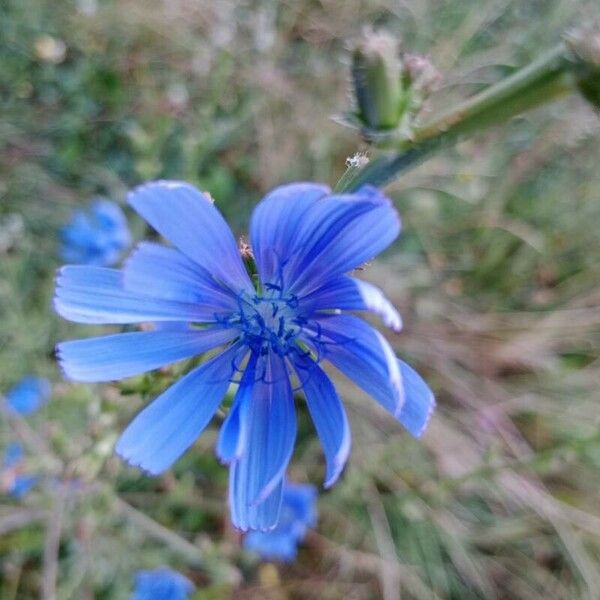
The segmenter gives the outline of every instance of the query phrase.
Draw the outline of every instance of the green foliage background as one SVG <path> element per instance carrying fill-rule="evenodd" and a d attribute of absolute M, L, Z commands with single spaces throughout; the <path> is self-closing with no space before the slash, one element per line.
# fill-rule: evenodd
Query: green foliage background
<path fill-rule="evenodd" d="M 52 355 L 55 341 L 92 334 L 53 317 L 50 305 L 57 254 L 57 232 L 73 208 L 100 194 L 122 202 L 127 189 L 147 179 L 183 178 L 210 192 L 237 232 L 242 233 L 253 205 L 274 185 L 293 180 L 336 181 L 360 142 L 330 118 L 348 108 L 348 42 L 368 23 L 399 33 L 407 49 L 428 53 L 444 75 L 443 85 L 431 101 L 430 113 L 499 79 L 555 43 L 564 29 L 598 16 L 592 0 L 481 1 L 263 0 L 70 1 L 6 0 L 0 3 L 0 386 L 2 392 L 28 372 L 49 376 L 55 384 L 53 402 L 26 422 L 4 414 L 0 426 L 2 442 L 18 436 L 28 447 L 30 469 L 44 473 L 44 485 L 22 502 L 0 499 L 0 599 L 127 599 L 135 570 L 166 564 L 185 573 L 199 585 L 198 598 L 349 599 L 596 598 L 600 587 L 600 445 L 598 399 L 600 331 L 599 118 L 575 96 L 466 141 L 412 171 L 389 188 L 405 222 L 402 238 L 363 274 L 380 285 L 401 309 L 407 329 L 390 339 L 399 353 L 420 368 L 436 391 L 440 406 L 425 438 L 418 443 L 346 381 L 338 381 L 352 420 L 354 449 L 343 480 L 319 500 L 320 528 L 309 535 L 294 566 L 262 565 L 241 550 L 239 536 L 228 524 L 225 497 L 227 474 L 213 456 L 214 426 L 167 476 L 152 480 L 122 465 L 111 453 L 115 438 L 139 408 L 174 375 L 173 370 L 118 386 L 86 386 L 63 383 Z M 320 448 L 304 412 L 291 477 L 319 483 L 323 473 Z M 144 224 L 130 214 L 135 237 L 144 236 Z"/>

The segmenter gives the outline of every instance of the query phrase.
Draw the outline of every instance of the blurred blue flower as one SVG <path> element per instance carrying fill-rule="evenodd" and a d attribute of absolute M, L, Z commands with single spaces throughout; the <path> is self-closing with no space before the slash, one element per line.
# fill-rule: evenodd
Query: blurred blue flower
<path fill-rule="evenodd" d="M 264 560 L 277 560 L 288 562 L 295 560 L 297 553 L 297 547 L 303 540 L 309 528 L 316 526 L 317 515 L 316 510 L 317 489 L 311 485 L 288 483 L 284 483 L 282 505 L 279 521 L 276 527 L 269 531 L 251 531 L 245 536 L 244 546 L 247 550 L 256 551 Z"/>
<path fill-rule="evenodd" d="M 32 475 L 26 475 L 22 473 L 24 462 L 24 452 L 22 446 L 17 442 L 12 442 L 7 447 L 3 458 L 1 478 L 2 486 L 3 491 L 15 497 L 20 498 L 27 494 L 40 478 Z"/>
<path fill-rule="evenodd" d="M 27 415 L 36 411 L 47 402 L 51 395 L 51 384 L 47 379 L 34 376 L 26 376 L 17 383 L 6 395 L 7 403 L 12 410 L 22 415 Z"/>
<path fill-rule="evenodd" d="M 146 570 L 140 571 L 136 574 L 135 587 L 131 600 L 187 600 L 194 589 L 193 583 L 181 574 L 165 567 L 161 567 L 154 570 Z"/>
<path fill-rule="evenodd" d="M 103 266 L 109 266 L 115 264 L 119 259 L 122 253 L 132 242 L 124 213 L 116 203 L 102 198 L 91 202 L 86 210 L 77 210 L 73 214 L 70 222 L 61 229 L 61 258 L 69 263 Z"/>
<path fill-rule="evenodd" d="M 399 314 L 379 289 L 347 274 L 386 248 L 399 235 L 400 220 L 389 199 L 372 186 L 351 194 L 335 195 L 325 186 L 301 182 L 277 188 L 260 201 L 251 219 L 250 238 L 258 275 L 250 276 L 241 258 L 233 234 L 209 197 L 182 182 L 158 181 L 141 186 L 129 194 L 129 204 L 176 248 L 141 242 L 122 270 L 70 265 L 59 270 L 55 306 L 60 315 L 75 322 L 94 324 L 193 322 L 190 330 L 168 329 L 125 333 L 58 344 L 58 355 L 66 377 L 79 381 L 107 381 L 128 377 L 225 346 L 224 350 L 189 372 L 144 409 L 125 430 L 115 450 L 131 464 L 157 475 L 172 465 L 197 439 L 217 410 L 232 381 L 239 383 L 233 404 L 220 431 L 216 454 L 230 467 L 230 504 L 233 524 L 241 529 L 270 529 L 276 525 L 281 504 L 284 476 L 294 448 L 296 429 L 293 378 L 303 393 L 326 455 L 326 488 L 338 479 L 350 450 L 350 432 L 346 413 L 333 384 L 320 364 L 327 360 L 377 400 L 416 437 L 422 435 L 434 406 L 434 397 L 422 378 L 407 364 L 397 359 L 388 341 L 364 320 L 341 311 L 371 311 L 397 332 L 402 326 Z"/>

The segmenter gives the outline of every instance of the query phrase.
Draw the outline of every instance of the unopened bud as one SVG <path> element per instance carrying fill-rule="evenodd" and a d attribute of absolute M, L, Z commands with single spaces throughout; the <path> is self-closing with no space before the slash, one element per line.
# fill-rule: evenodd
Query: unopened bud
<path fill-rule="evenodd" d="M 248 274 L 254 282 L 255 286 L 259 285 L 256 262 L 250 245 L 247 239 L 242 236 L 239 240 L 239 252 Z"/>
<path fill-rule="evenodd" d="M 247 239 L 243 235 L 239 239 L 239 248 L 240 254 L 243 260 L 254 259 L 253 253 L 250 245 Z"/>
<path fill-rule="evenodd" d="M 402 66 L 399 56 L 397 40 L 392 36 L 383 32 L 367 31 L 353 52 L 352 67 L 352 76 L 359 120 L 369 129 L 377 131 L 395 128 L 398 124 L 402 113 Z"/>
<path fill-rule="evenodd" d="M 360 128 L 367 141 L 382 144 L 392 139 L 410 139 L 416 117 L 422 110 L 429 95 L 437 86 L 441 78 L 439 73 L 427 56 L 410 53 L 401 53 L 398 42 L 394 37 L 384 32 L 376 32 L 368 30 L 354 49 L 352 64 L 352 76 L 355 100 L 355 111 L 344 116 L 342 123 L 354 127 Z"/>
<path fill-rule="evenodd" d="M 424 99 L 437 88 L 441 79 L 441 74 L 433 64 L 428 56 L 412 53 L 405 53 L 403 57 L 405 88 L 411 88 L 414 92 L 418 92 Z"/>

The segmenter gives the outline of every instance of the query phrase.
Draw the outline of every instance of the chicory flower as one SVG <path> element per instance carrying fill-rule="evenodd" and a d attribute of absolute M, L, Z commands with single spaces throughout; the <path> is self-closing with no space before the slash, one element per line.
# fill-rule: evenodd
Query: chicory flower
<path fill-rule="evenodd" d="M 106 266 L 114 265 L 119 259 L 124 250 L 132 243 L 125 215 L 119 206 L 114 202 L 104 199 L 98 199 L 91 202 L 86 210 L 78 210 L 74 212 L 69 223 L 61 229 L 61 256 L 67 263 Z"/>
<path fill-rule="evenodd" d="M 38 481 L 39 477 L 34 475 L 30 475 L 23 473 L 24 463 L 24 451 L 22 446 L 17 442 L 11 442 L 6 449 L 0 473 L 1 476 L 2 490 L 12 496 L 17 498 L 21 498 L 27 494 Z"/>
<path fill-rule="evenodd" d="M 134 592 L 130 600 L 187 600 L 194 590 L 194 586 L 191 581 L 179 573 L 165 567 L 161 567 L 154 570 L 147 570 L 139 571 L 136 575 Z"/>
<path fill-rule="evenodd" d="M 269 531 L 251 531 L 244 537 L 244 547 L 248 550 L 256 552 L 265 560 L 279 560 L 285 562 L 290 562 L 296 559 L 298 544 L 303 541 L 308 529 L 316 526 L 317 515 L 316 510 L 317 489 L 311 485 L 288 482 L 284 484 L 281 511 L 279 521 L 276 527 Z"/>
<path fill-rule="evenodd" d="M 125 333 L 60 343 L 57 352 L 66 377 L 83 382 L 118 380 L 222 348 L 175 383 L 139 413 L 120 438 L 115 449 L 126 460 L 154 475 L 168 469 L 195 441 L 214 416 L 232 381 L 238 384 L 233 404 L 222 426 L 217 445 L 217 456 L 230 467 L 230 505 L 233 524 L 241 529 L 270 529 L 277 524 L 282 499 L 284 479 L 296 438 L 295 392 L 301 388 L 327 458 L 325 487 L 333 485 L 343 469 L 350 450 L 350 430 L 344 407 L 322 364 L 328 361 L 373 397 L 418 438 L 424 430 L 434 407 L 433 395 L 419 374 L 397 358 L 386 339 L 365 321 L 347 311 L 367 311 L 380 316 L 385 324 L 397 331 L 401 328 L 401 317 L 379 289 L 348 274 L 386 248 L 399 234 L 400 220 L 388 197 L 369 185 L 351 194 L 334 194 L 325 186 L 306 182 L 282 186 L 269 193 L 255 209 L 250 225 L 250 243 L 258 273 L 249 275 L 231 231 L 210 198 L 189 184 L 173 181 L 159 181 L 140 186 L 129 194 L 129 204 L 175 247 L 142 241 L 121 270 L 84 266 L 65 266 L 58 273 L 55 308 L 66 319 L 87 324 L 190 323 L 190 327 Z"/>
<path fill-rule="evenodd" d="M 51 384 L 47 379 L 34 376 L 26 376 L 17 383 L 6 395 L 7 405 L 14 411 L 22 415 L 28 415 L 33 413 L 43 406 L 47 402 L 51 395 Z"/>

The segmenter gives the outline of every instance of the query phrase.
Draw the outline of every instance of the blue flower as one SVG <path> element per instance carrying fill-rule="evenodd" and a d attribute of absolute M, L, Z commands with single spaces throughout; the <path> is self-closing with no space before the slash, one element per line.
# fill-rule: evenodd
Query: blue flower
<path fill-rule="evenodd" d="M 118 205 L 108 200 L 99 199 L 90 203 L 86 211 L 79 210 L 74 212 L 70 222 L 61 229 L 61 256 L 65 261 L 70 263 L 103 266 L 109 266 L 115 264 L 119 259 L 122 253 L 131 243 L 130 235 L 124 213 Z"/>
<path fill-rule="evenodd" d="M 26 376 L 17 383 L 6 395 L 7 403 L 12 410 L 22 415 L 27 415 L 36 411 L 47 402 L 51 395 L 51 386 L 49 381 L 43 378 L 32 376 Z"/>
<path fill-rule="evenodd" d="M 270 531 L 251 531 L 245 536 L 244 546 L 247 550 L 256 551 L 264 560 L 280 560 L 286 562 L 295 560 L 297 553 L 297 545 L 303 541 L 308 529 L 315 526 L 317 518 L 316 509 L 317 489 L 312 485 L 285 483 L 283 490 L 283 498 L 279 521 L 276 527 Z"/>
<path fill-rule="evenodd" d="M 191 581 L 179 573 L 165 567 L 161 567 L 152 571 L 148 570 L 139 571 L 136 575 L 135 588 L 130 600 L 187 600 L 194 590 L 194 586 Z"/>
<path fill-rule="evenodd" d="M 230 504 L 233 524 L 241 529 L 271 529 L 277 522 L 282 498 L 283 482 L 296 439 L 295 392 L 301 388 L 324 450 L 326 461 L 325 487 L 331 486 L 340 475 L 350 451 L 350 431 L 344 407 L 321 363 L 330 362 L 382 405 L 416 437 L 422 435 L 434 406 L 434 397 L 422 378 L 409 366 L 396 358 L 387 340 L 363 320 L 345 311 L 371 311 L 396 331 L 402 326 L 399 314 L 379 289 L 347 274 L 386 248 L 398 235 L 401 223 L 389 199 L 372 186 L 351 194 L 335 195 L 325 186 L 302 182 L 277 188 L 258 204 L 251 219 L 250 238 L 258 275 L 250 276 L 241 258 L 233 234 L 209 197 L 184 182 L 162 181 L 145 184 L 129 194 L 129 204 L 175 247 L 141 242 L 122 270 L 70 265 L 59 270 L 55 306 L 60 315 L 75 322 L 94 324 L 127 324 L 147 322 L 189 322 L 192 327 L 125 333 L 58 344 L 58 354 L 66 377 L 84 382 L 117 380 L 224 347 L 171 386 L 139 414 L 120 437 L 115 450 L 126 460 L 154 475 L 166 470 L 191 446 L 211 420 L 232 382 L 238 383 L 234 401 L 220 432 L 216 453 L 230 468 Z"/>
<path fill-rule="evenodd" d="M 23 474 L 22 471 L 24 464 L 24 452 L 22 446 L 17 442 L 11 442 L 8 446 L 5 452 L 2 467 L 2 489 L 7 493 L 17 498 L 20 498 L 27 494 L 40 478 L 36 476 Z"/>

